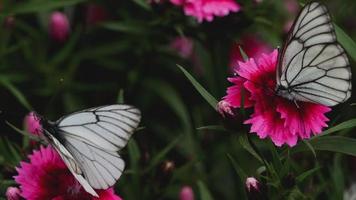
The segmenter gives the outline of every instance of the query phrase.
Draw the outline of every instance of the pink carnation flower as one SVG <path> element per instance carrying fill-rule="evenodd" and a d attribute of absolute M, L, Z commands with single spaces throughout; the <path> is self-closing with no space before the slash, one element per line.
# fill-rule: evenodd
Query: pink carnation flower
<path fill-rule="evenodd" d="M 87 193 L 77 181 L 68 169 L 56 151 L 51 146 L 45 147 L 41 146 L 39 151 L 35 150 L 32 155 L 29 155 L 29 163 L 25 162 L 21 162 L 19 168 L 17 168 L 18 175 L 14 177 L 16 182 L 20 184 L 21 196 L 28 200 L 42 200 L 46 199 L 51 200 L 69 200 L 73 199 L 80 200 L 122 200 L 119 196 L 115 195 L 112 188 L 105 190 L 96 190 L 100 198 L 96 198 Z"/>
<path fill-rule="evenodd" d="M 225 16 L 229 14 L 231 12 L 238 12 L 240 9 L 240 5 L 235 2 L 235 0 L 170 0 L 171 2 L 172 3 L 179 6 L 183 6 L 186 15 L 195 17 L 200 23 L 204 20 L 209 21 L 209 22 L 213 20 L 214 16 Z"/>
<path fill-rule="evenodd" d="M 181 57 L 186 59 L 192 56 L 193 52 L 193 40 L 189 38 L 185 37 L 177 37 L 173 39 L 170 44 L 170 48 L 178 53 Z"/>
<path fill-rule="evenodd" d="M 324 115 L 332 109 L 322 105 L 306 102 L 297 102 L 299 109 L 294 102 L 276 95 L 274 91 L 276 84 L 276 70 L 278 53 L 276 49 L 270 54 L 262 54 L 261 58 L 257 62 L 252 58 L 245 62 L 239 62 L 239 67 L 234 70 L 239 76 L 227 79 L 234 85 L 227 89 L 227 95 L 222 98 L 233 107 L 237 108 L 241 106 L 241 91 L 244 90 L 244 107 L 253 107 L 254 111 L 250 118 L 243 123 L 247 124 L 251 124 L 250 132 L 255 132 L 261 139 L 269 137 L 277 146 L 281 146 L 286 143 L 290 146 L 296 145 L 298 138 L 303 139 L 308 139 L 312 134 L 315 135 L 321 132 L 323 127 L 327 127 L 328 118 Z"/>

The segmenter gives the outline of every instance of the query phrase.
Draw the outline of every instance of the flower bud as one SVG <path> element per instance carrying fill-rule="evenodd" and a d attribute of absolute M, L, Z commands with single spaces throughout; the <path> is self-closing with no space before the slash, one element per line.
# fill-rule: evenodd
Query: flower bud
<path fill-rule="evenodd" d="M 229 102 L 228 102 L 224 100 L 220 100 L 222 101 L 218 102 L 217 107 L 217 111 L 224 117 L 231 116 L 235 116 L 235 115 Z"/>
<path fill-rule="evenodd" d="M 68 37 L 70 31 L 70 27 L 68 18 L 64 13 L 56 11 L 57 12 L 53 12 L 50 17 L 49 28 L 49 33 L 52 39 L 58 42 L 64 42 Z"/>
<path fill-rule="evenodd" d="M 42 127 L 40 123 L 40 119 L 38 117 L 34 112 L 30 112 L 25 118 L 24 121 L 25 127 L 28 132 L 35 135 L 41 135 L 42 133 Z"/>
<path fill-rule="evenodd" d="M 171 42 L 170 47 L 172 49 L 178 53 L 182 58 L 186 59 L 193 55 L 193 42 L 190 38 L 184 37 L 177 37 Z"/>
<path fill-rule="evenodd" d="M 21 191 L 16 187 L 8 187 L 6 193 L 7 200 L 19 200 L 21 196 L 20 195 Z"/>
<path fill-rule="evenodd" d="M 194 200 L 194 193 L 191 187 L 189 186 L 183 186 L 180 191 L 179 197 L 181 197 L 178 199 L 183 200 Z"/>
<path fill-rule="evenodd" d="M 248 177 L 246 180 L 245 185 L 246 183 L 246 188 L 248 192 L 255 192 L 257 191 L 258 193 L 260 185 L 259 181 L 256 178 L 252 177 Z"/>

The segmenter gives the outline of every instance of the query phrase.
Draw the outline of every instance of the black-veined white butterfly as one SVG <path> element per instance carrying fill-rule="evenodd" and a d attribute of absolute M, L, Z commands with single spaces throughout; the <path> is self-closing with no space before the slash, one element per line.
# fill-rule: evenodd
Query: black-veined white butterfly
<path fill-rule="evenodd" d="M 141 116 L 140 111 L 133 106 L 116 104 L 87 109 L 67 115 L 54 122 L 49 121 L 37 114 L 35 116 L 39 121 L 42 127 L 43 136 L 56 150 L 74 176 L 87 192 L 94 196 L 98 196 L 94 189 L 106 189 L 114 185 L 121 175 L 124 169 L 125 164 L 118 152 L 126 145 L 132 134 L 138 126 Z"/>
<path fill-rule="evenodd" d="M 316 103 L 328 106 L 333 106 L 346 101 L 351 95 L 351 70 L 349 66 L 349 61 L 344 49 L 337 43 L 335 31 L 327 7 L 319 2 L 310 2 L 301 10 L 292 27 L 282 50 L 279 55 L 279 60 L 276 78 L 277 83 L 276 92 L 279 96 L 295 101 L 303 101 Z"/>

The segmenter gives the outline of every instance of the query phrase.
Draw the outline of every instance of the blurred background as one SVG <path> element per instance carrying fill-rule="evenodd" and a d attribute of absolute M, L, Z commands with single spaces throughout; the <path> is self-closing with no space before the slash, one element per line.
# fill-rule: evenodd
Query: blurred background
<path fill-rule="evenodd" d="M 242 58 L 238 46 L 242 47 L 249 57 L 257 57 L 264 52 L 268 53 L 282 44 L 291 25 L 300 8 L 300 2 L 292 0 L 238 0 L 241 10 L 222 17 L 215 17 L 212 22 L 198 20 L 184 14 L 182 7 L 174 5 L 168 0 L 148 1 L 144 0 L 106 1 L 68 0 L 55 1 L 33 0 L 2 0 L 0 6 L 0 110 L 4 111 L 0 125 L 0 193 L 3 197 L 7 187 L 15 184 L 12 178 L 16 173 L 15 169 L 31 150 L 37 147 L 4 123 L 4 119 L 22 129 L 25 115 L 33 110 L 53 121 L 73 111 L 106 104 L 125 103 L 137 106 L 143 114 L 140 130 L 135 133 L 128 146 L 122 153 L 127 164 L 126 171 L 115 186 L 117 193 L 125 199 L 177 199 L 183 186 L 192 187 L 196 199 L 207 199 L 206 195 L 215 199 L 241 199 L 245 196 L 244 181 L 240 181 L 227 155 L 231 155 L 250 176 L 256 175 L 260 165 L 240 144 L 239 135 L 248 131 L 250 127 L 241 125 L 242 118 L 224 119 L 199 94 L 177 66 L 181 65 L 217 99 L 224 97 L 228 82 L 226 78 L 233 75 L 233 69 Z M 356 160 L 352 157 L 334 153 L 318 152 L 316 160 L 311 152 L 293 154 L 292 171 L 279 179 L 282 186 L 292 185 L 294 193 L 284 197 L 299 199 L 342 199 L 344 191 L 350 187 L 355 179 Z M 356 40 L 356 2 L 352 0 L 334 1 L 325 1 L 334 17 L 334 22 L 352 38 Z M 351 118 L 356 113 L 350 102 L 337 107 L 328 115 L 333 125 Z M 302 172 L 319 165 L 317 173 L 295 186 L 295 177 Z M 269 146 L 274 145 L 268 140 L 261 141 L 254 135 L 257 145 L 271 158 Z M 197 129 L 209 125 L 223 125 L 233 131 Z M 287 147 L 277 148 L 276 153 L 282 153 Z M 348 129 L 341 134 L 351 135 L 352 131 Z M 352 60 L 352 68 L 356 66 Z"/>

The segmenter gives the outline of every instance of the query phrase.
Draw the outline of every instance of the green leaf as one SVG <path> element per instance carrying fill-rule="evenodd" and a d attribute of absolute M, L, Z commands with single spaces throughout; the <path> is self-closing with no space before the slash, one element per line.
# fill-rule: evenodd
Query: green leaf
<path fill-rule="evenodd" d="M 240 167 L 234 158 L 229 154 L 227 154 L 228 157 L 235 171 L 240 178 L 243 183 L 245 179 L 246 181 L 247 176 L 248 177 L 244 170 Z"/>
<path fill-rule="evenodd" d="M 212 200 L 214 199 L 211 194 L 207 187 L 203 182 L 199 180 L 197 184 L 198 184 L 199 192 L 200 192 L 200 196 L 201 198 L 199 199 L 206 200 Z"/>
<path fill-rule="evenodd" d="M 124 90 L 122 89 L 120 89 L 118 95 L 117 99 L 117 103 L 122 104 L 124 103 Z"/>
<path fill-rule="evenodd" d="M 241 55 L 243 56 L 241 57 L 245 60 L 243 61 L 248 61 L 249 57 L 248 56 L 242 48 L 243 47 L 239 46 L 239 50 Z"/>
<path fill-rule="evenodd" d="M 347 35 L 340 27 L 335 24 L 334 25 L 337 37 L 338 42 L 343 46 L 350 57 L 355 61 L 356 61 L 356 43 L 352 40 L 350 36 Z"/>
<path fill-rule="evenodd" d="M 177 65 L 184 74 L 193 85 L 196 89 L 209 104 L 210 104 L 215 110 L 218 102 L 218 101 L 199 83 L 181 66 L 179 65 Z"/>
<path fill-rule="evenodd" d="M 305 140 L 303 140 L 303 144 L 304 142 L 308 148 L 309 148 L 312 153 L 315 159 L 317 157 L 316 154 L 315 150 L 312 145 L 311 145 L 309 141 Z"/>
<path fill-rule="evenodd" d="M 174 140 L 169 144 L 162 150 L 157 154 L 153 158 L 150 163 L 146 170 L 144 171 L 150 171 L 152 169 L 161 162 L 168 153 L 177 145 L 181 138 L 180 136 Z"/>
<path fill-rule="evenodd" d="M 204 130 L 218 131 L 222 131 L 221 132 L 227 131 L 223 126 L 219 125 L 209 125 L 207 126 L 199 127 L 196 129 L 201 131 Z"/>
<path fill-rule="evenodd" d="M 143 34 L 147 32 L 148 31 L 145 27 L 145 24 L 130 21 L 126 22 L 113 21 L 111 22 L 106 22 L 101 24 L 101 26 L 107 29 L 114 31 L 126 33 L 133 34 Z"/>
<path fill-rule="evenodd" d="M 146 10 L 151 10 L 151 7 L 147 0 L 131 0 L 134 2 L 138 5 Z"/>
<path fill-rule="evenodd" d="M 75 32 L 71 34 L 71 35 L 70 39 L 66 42 L 64 47 L 51 59 L 49 64 L 52 66 L 57 66 L 61 63 L 66 60 L 73 55 L 73 53 L 74 49 L 77 44 L 79 37 L 80 39 L 81 33 L 80 28 L 77 28 Z"/>
<path fill-rule="evenodd" d="M 1 84 L 12 93 L 21 104 L 28 110 L 33 110 L 31 106 L 25 97 L 11 82 L 7 81 L 7 79 L 0 79 L 0 84 Z"/>
<path fill-rule="evenodd" d="M 20 162 L 21 158 L 20 150 L 19 150 L 18 146 L 17 146 L 9 141 L 7 138 L 0 138 L 0 151 L 2 155 L 0 162 L 1 165 L 6 165 L 15 166 Z"/>
<path fill-rule="evenodd" d="M 128 150 L 130 159 L 130 163 L 132 166 L 132 167 L 137 169 L 138 163 L 141 156 L 140 151 L 136 142 L 134 139 L 131 139 L 128 143 Z"/>
<path fill-rule="evenodd" d="M 313 140 L 325 135 L 345 129 L 347 129 L 351 128 L 356 127 L 356 119 L 353 119 L 346 121 L 334 126 L 333 127 L 328 129 L 324 131 L 320 134 L 312 138 L 311 140 Z"/>
<path fill-rule="evenodd" d="M 296 178 L 297 183 L 301 183 L 302 182 L 307 178 L 312 175 L 320 169 L 322 167 L 316 167 L 314 168 L 309 170 L 305 172 L 304 172 L 297 177 Z"/>
<path fill-rule="evenodd" d="M 41 140 L 40 137 L 34 136 L 25 131 L 22 130 L 18 128 L 14 125 L 7 121 L 5 123 L 17 132 L 24 136 L 25 137 L 26 137 L 35 141 L 43 143 L 44 141 Z"/>
<path fill-rule="evenodd" d="M 19 3 L 17 4 L 9 10 L 7 12 L 8 15 L 23 14 L 31 13 L 36 12 L 41 12 L 60 8 L 77 4 L 86 1 L 84 0 L 50 0 L 52 1 L 45 0 L 41 0 L 39 1 L 23 1 L 23 3 Z"/>
<path fill-rule="evenodd" d="M 262 163 L 264 163 L 263 160 L 253 148 L 250 144 L 247 137 L 249 137 L 245 134 L 243 134 L 243 135 L 239 137 L 239 142 L 244 149 L 246 150 L 251 154 L 259 161 Z"/>
<path fill-rule="evenodd" d="M 356 156 L 356 139 L 346 137 L 338 136 L 322 136 L 324 137 L 319 137 L 313 140 L 310 140 L 310 143 L 316 151 L 328 151 L 341 153 L 353 156 Z M 291 149 L 291 152 L 295 153 L 298 152 L 307 151 L 310 149 L 303 143 L 298 144 L 295 148 Z"/>

